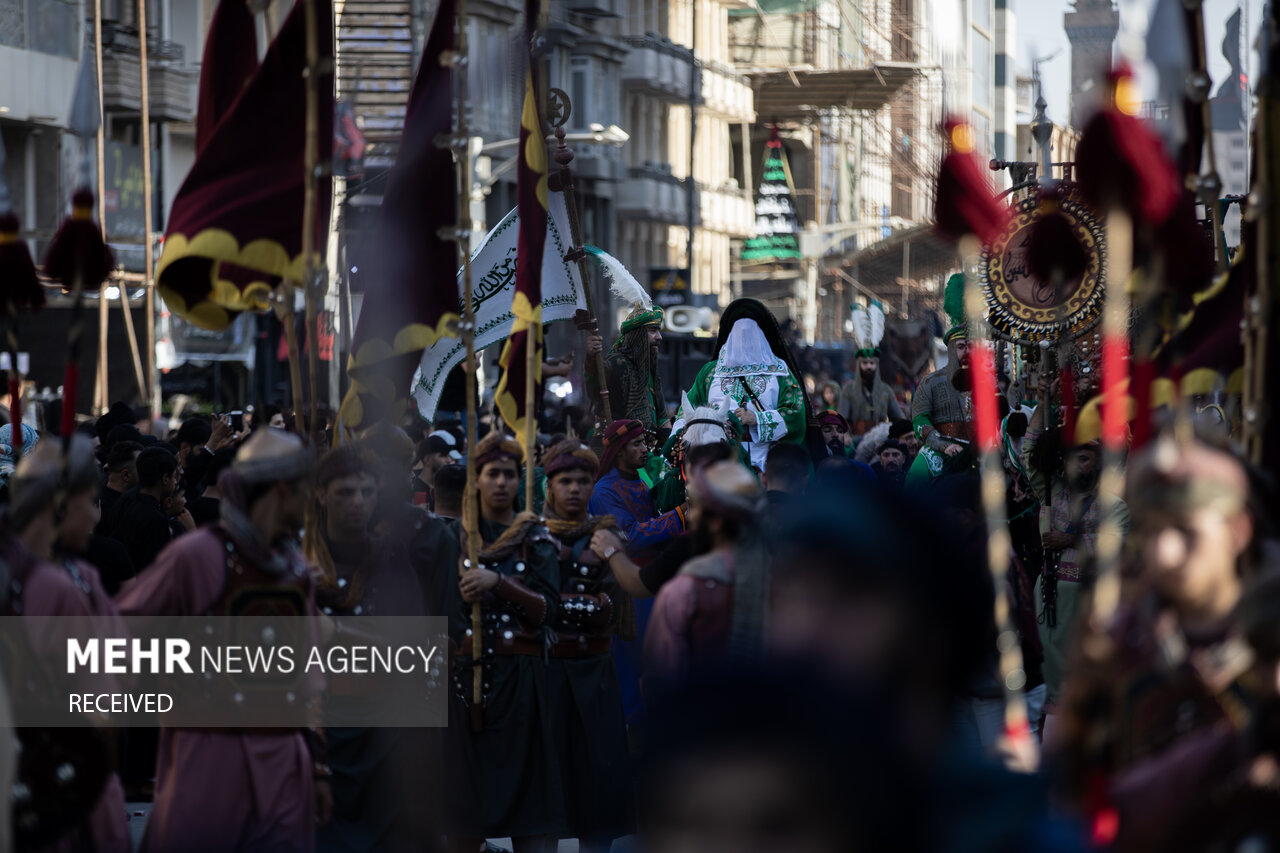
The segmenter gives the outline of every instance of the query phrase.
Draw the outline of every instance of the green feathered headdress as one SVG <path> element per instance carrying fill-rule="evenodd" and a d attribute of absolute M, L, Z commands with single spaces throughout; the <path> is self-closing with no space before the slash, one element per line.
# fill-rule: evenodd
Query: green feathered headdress
<path fill-rule="evenodd" d="M 949 278 L 944 288 L 943 307 L 952 324 L 943 337 L 944 343 L 948 344 L 955 339 L 968 337 L 968 332 L 965 308 L 965 297 L 964 293 L 965 277 L 963 273 L 956 273 Z"/>

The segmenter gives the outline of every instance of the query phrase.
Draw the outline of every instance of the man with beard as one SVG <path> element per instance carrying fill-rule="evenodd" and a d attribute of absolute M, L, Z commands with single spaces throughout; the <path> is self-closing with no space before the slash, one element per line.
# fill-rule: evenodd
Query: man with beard
<path fill-rule="evenodd" d="M 818 421 L 821 428 L 823 441 L 830 456 L 847 457 L 849 452 L 849 425 L 844 416 L 833 410 L 826 410 L 818 414 Z"/>
<path fill-rule="evenodd" d="M 671 426 L 665 415 L 665 405 L 658 369 L 658 352 L 662 337 L 663 308 L 656 305 L 647 308 L 638 304 L 621 324 L 620 333 L 604 360 L 606 382 L 612 416 L 615 420 L 622 419 L 639 420 L 646 432 L 655 433 Z M 599 378 L 590 373 L 593 362 L 589 360 L 587 378 L 593 399 L 598 399 Z"/>
<path fill-rule="evenodd" d="M 895 439 L 889 439 L 881 444 L 876 455 L 876 459 L 871 466 L 881 485 L 894 491 L 900 491 L 904 488 L 906 479 L 906 456 L 900 444 Z"/>
<path fill-rule="evenodd" d="M 1254 520 L 1248 502 L 1250 487 L 1243 465 L 1232 455 L 1194 441 L 1181 442 L 1164 435 L 1131 465 L 1126 488 L 1134 523 L 1126 543 L 1128 566 L 1136 572 L 1135 589 L 1126 595 L 1107 633 L 1087 621 L 1063 702 L 1060 737 L 1046 743 L 1060 761 L 1065 793 L 1091 816 L 1120 805 L 1121 834 L 1162 805 L 1155 797 L 1138 795 L 1141 790 L 1156 791 L 1169 762 L 1190 754 L 1197 735 L 1243 727 L 1250 696 L 1245 686 L 1252 658 L 1241 635 L 1236 615 L 1253 560 Z M 1126 849 L 1185 849 L 1178 838 L 1167 844 L 1135 845 Z M 1192 785 L 1208 788 L 1215 776 L 1197 777 Z"/>
<path fill-rule="evenodd" d="M 856 307 L 852 315 L 853 332 L 858 348 L 854 354 L 854 364 L 858 376 L 843 384 L 837 409 L 850 425 L 853 437 L 859 438 L 876 425 L 892 418 L 902 418 L 901 409 L 892 391 L 879 375 L 879 345 L 884 333 L 885 317 L 879 303 L 873 302 L 868 308 Z"/>
<path fill-rule="evenodd" d="M 670 683 L 729 664 L 752 664 L 762 656 L 764 623 L 769 597 L 769 560 L 760 523 L 766 505 L 764 491 L 751 472 L 739 463 L 725 460 L 694 471 L 689 483 L 696 551 L 703 554 L 685 564 L 675 578 L 661 587 L 644 641 L 644 691 L 647 697 L 660 693 Z"/>
<path fill-rule="evenodd" d="M 576 439 L 567 439 L 549 448 L 544 459 L 548 488 L 545 512 L 547 526 L 560 545 L 560 615 L 553 627 L 557 640 L 550 649 L 551 720 L 560 757 L 569 837 L 577 837 L 582 853 L 608 851 L 614 839 L 631 832 L 629 750 L 620 684 L 610 642 L 624 615 L 633 612 L 612 571 L 616 563 L 619 569 L 634 569 L 616 532 L 617 522 L 610 516 L 591 516 L 588 507 L 598 460 L 592 451 Z M 627 627 L 634 631 L 634 618 L 627 618 Z"/>
<path fill-rule="evenodd" d="M 153 566 L 117 597 L 123 615 L 212 616 L 229 614 L 232 607 L 253 607 L 255 597 L 283 617 L 288 609 L 312 622 L 312 643 L 320 640 L 311 573 L 295 543 L 304 522 L 314 456 L 296 435 L 273 429 L 258 430 L 241 446 L 230 469 L 222 475 L 221 523 L 179 537 L 161 552 Z M 313 851 L 316 824 L 327 823 L 331 801 L 322 739 L 313 729 L 161 729 L 154 804 L 141 849 L 146 850 L 246 850 Z M 302 684 L 300 700 L 309 703 L 320 693 L 323 677 L 313 672 Z M 234 707 L 234 683 L 229 679 L 211 690 L 226 690 L 225 707 Z"/>
<path fill-rule="evenodd" d="M 901 408 L 892 390 L 882 379 L 879 372 L 879 349 L 865 350 L 859 349 L 856 354 L 856 365 L 858 376 L 846 382 L 841 390 L 839 413 L 851 424 L 852 434 L 855 438 L 861 437 L 874 426 L 887 420 L 904 417 Z"/>
<path fill-rule="evenodd" d="M 1040 537 L 1045 559 L 1033 595 L 1037 605 L 1036 617 L 1044 656 L 1043 674 L 1046 686 L 1045 735 L 1052 736 L 1067 674 L 1067 667 L 1079 633 L 1081 603 L 1094 578 L 1092 564 L 1103 510 L 1098 491 L 1101 466 L 1101 444 L 1092 435 L 1077 435 L 1080 444 L 1061 450 L 1061 430 L 1045 431 L 1044 422 L 1049 396 L 1046 392 L 1031 418 L 1019 452 L 1032 490 L 1041 501 Z M 1127 531 L 1129 524 L 1129 511 L 1124 501 L 1112 495 L 1119 524 Z"/>
<path fill-rule="evenodd" d="M 948 360 L 946 366 L 923 379 L 915 391 L 912 402 L 912 423 L 923 444 L 908 474 L 907 483 L 914 486 L 923 485 L 942 474 L 967 470 L 973 465 L 974 457 L 969 448 L 971 440 L 970 425 L 973 415 L 969 354 L 970 346 L 963 308 L 964 275 L 956 273 L 947 282 L 944 305 L 954 325 L 942 337 L 948 348 Z"/>

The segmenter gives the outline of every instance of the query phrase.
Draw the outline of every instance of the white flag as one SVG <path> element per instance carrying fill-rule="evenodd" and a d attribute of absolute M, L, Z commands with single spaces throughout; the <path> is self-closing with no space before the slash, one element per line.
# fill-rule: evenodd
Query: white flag
<path fill-rule="evenodd" d="M 511 309 L 514 297 L 519 221 L 517 210 L 512 209 L 487 235 L 472 257 L 473 302 L 476 326 L 476 352 L 507 338 L 514 320 Z M 572 318 L 577 310 L 587 308 L 577 266 L 564 260 L 572 245 L 563 193 L 548 192 L 549 214 L 542 269 L 542 318 L 544 323 Z M 429 421 L 435 415 L 446 377 L 465 358 L 465 345 L 461 337 L 444 337 L 424 352 L 411 386 L 420 415 Z M 462 281 L 460 270 L 458 276 L 460 317 Z"/>

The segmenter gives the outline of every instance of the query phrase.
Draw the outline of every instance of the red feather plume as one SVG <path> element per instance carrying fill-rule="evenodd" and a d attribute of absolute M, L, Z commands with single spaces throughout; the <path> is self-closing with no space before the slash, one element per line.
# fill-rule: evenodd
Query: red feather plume
<path fill-rule="evenodd" d="M 1085 200 L 1101 212 L 1114 205 L 1122 206 L 1136 220 L 1158 225 L 1164 222 L 1173 211 L 1180 193 L 1180 176 L 1158 137 L 1147 123 L 1111 104 L 1097 113 L 1087 124 L 1076 151 L 1076 175 Z M 1115 81 L 1123 80 L 1126 74 L 1121 70 L 1112 74 Z"/>
<path fill-rule="evenodd" d="M 59 280 L 68 288 L 74 287 L 78 272 L 82 277 L 81 284 L 85 291 L 97 291 L 115 266 L 113 253 L 103 240 L 101 232 L 93 217 L 94 195 L 89 189 L 80 189 L 74 195 L 71 215 L 63 221 L 48 249 L 45 258 L 45 270 L 48 275 Z"/>
<path fill-rule="evenodd" d="M 18 238 L 19 224 L 17 217 L 11 212 L 0 215 L 0 310 L 40 309 L 45 303 L 45 296 L 37 278 L 34 265 L 25 241 Z"/>
<path fill-rule="evenodd" d="M 984 243 L 990 243 L 1007 225 L 1009 213 L 1007 207 L 996 199 L 988 170 L 973 151 L 971 130 L 961 122 L 949 119 L 946 128 L 954 144 L 941 163 L 936 184 L 935 217 L 939 230 L 952 239 L 958 239 L 967 234 L 974 234 Z"/>

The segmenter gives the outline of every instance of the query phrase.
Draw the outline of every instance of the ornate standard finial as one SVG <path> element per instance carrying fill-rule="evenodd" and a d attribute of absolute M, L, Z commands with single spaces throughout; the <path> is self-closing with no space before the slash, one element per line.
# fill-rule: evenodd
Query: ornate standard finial
<path fill-rule="evenodd" d="M 1036 60 L 1033 69 L 1033 83 L 1036 94 L 1036 112 L 1030 124 L 1030 131 L 1039 148 L 1041 170 L 1040 181 L 1042 185 L 1052 182 L 1053 178 L 1050 145 L 1054 126 L 1046 113 L 1047 103 L 1044 97 L 1039 68 L 1040 60 Z"/>

